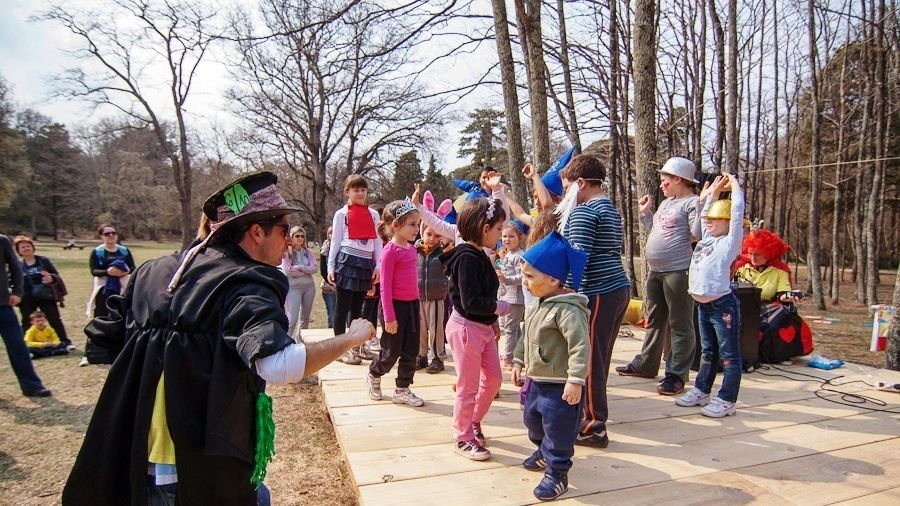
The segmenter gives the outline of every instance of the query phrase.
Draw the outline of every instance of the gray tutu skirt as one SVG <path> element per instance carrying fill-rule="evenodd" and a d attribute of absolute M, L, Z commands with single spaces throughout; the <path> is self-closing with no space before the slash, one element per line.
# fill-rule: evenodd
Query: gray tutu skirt
<path fill-rule="evenodd" d="M 338 288 L 358 292 L 367 292 L 372 286 L 372 277 L 374 269 L 374 263 L 372 259 L 360 257 L 341 251 L 336 258 L 335 283 Z"/>

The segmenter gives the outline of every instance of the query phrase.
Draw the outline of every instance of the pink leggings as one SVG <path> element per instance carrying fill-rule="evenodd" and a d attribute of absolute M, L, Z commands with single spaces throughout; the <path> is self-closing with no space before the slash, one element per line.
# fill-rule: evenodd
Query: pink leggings
<path fill-rule="evenodd" d="M 495 396 L 501 387 L 502 376 L 494 330 L 491 326 L 474 322 L 452 312 L 446 327 L 446 334 L 453 353 L 454 364 L 457 374 L 457 385 L 453 419 L 454 436 L 456 441 L 469 441 L 474 439 L 472 422 L 481 422 L 486 415 Z"/>

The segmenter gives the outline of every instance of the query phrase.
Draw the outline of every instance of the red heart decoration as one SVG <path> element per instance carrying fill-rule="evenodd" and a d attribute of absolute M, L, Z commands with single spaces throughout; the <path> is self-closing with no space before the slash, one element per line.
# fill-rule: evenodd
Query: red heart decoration
<path fill-rule="evenodd" d="M 785 327 L 778 330 L 779 337 L 785 342 L 789 343 L 793 341 L 796 334 L 795 330 L 793 326 L 788 326 L 790 327 Z"/>

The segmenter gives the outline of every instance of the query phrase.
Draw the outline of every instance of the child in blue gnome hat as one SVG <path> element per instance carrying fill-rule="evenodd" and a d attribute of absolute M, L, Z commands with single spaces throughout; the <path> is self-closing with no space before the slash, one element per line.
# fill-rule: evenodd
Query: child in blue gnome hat
<path fill-rule="evenodd" d="M 523 419 L 528 431 L 529 439 L 539 448 L 522 463 L 527 470 L 536 471 L 545 470 L 545 475 L 533 493 L 539 500 L 552 500 L 566 492 L 576 437 L 580 425 L 582 389 L 585 384 L 588 370 L 589 347 L 587 342 L 589 309 L 587 297 L 565 288 L 565 281 L 570 275 L 576 291 L 579 287 L 587 260 L 587 253 L 573 247 L 555 230 L 526 251 L 523 257 L 522 271 L 528 288 L 538 301 L 530 307 L 525 322 L 525 334 L 515 350 L 512 379 L 519 386 L 526 376 L 532 380 L 526 396 Z"/>

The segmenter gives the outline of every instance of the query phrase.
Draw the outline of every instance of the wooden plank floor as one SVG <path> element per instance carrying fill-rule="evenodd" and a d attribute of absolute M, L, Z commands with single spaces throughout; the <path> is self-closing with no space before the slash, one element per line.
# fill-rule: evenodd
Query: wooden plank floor
<path fill-rule="evenodd" d="M 900 395 L 874 391 L 861 381 L 884 379 L 900 382 L 900 373 L 851 364 L 832 371 L 821 371 L 799 364 L 743 375 L 737 416 L 720 419 L 703 418 L 696 408 L 682 408 L 656 393 L 655 380 L 610 375 L 610 446 L 603 450 L 577 447 L 568 492 L 557 501 L 563 504 L 697 504 L 723 501 L 729 504 L 900 504 L 900 413 Z M 531 494 L 541 475 L 523 470 L 520 462 L 534 450 L 521 420 L 517 389 L 506 380 L 483 425 L 493 457 L 486 462 L 472 462 L 453 453 L 451 448 L 452 384 L 456 381 L 451 362 L 443 374 L 417 373 L 413 390 L 427 402 L 421 409 L 395 405 L 388 400 L 394 377 L 391 373 L 382 380 L 387 401 L 368 400 L 363 379 L 368 369 L 364 366 L 330 365 L 318 373 L 326 403 L 364 505 L 519 505 L 539 503 Z M 634 330 L 635 337 L 622 337 L 616 342 L 613 367 L 627 363 L 641 347 L 642 331 Z M 827 391 L 797 373 L 834 379 Z M 859 403 L 842 393 L 867 395 L 888 404 Z M 304 339 L 313 340 L 330 335 L 330 331 L 305 330 Z M 896 412 L 873 411 L 869 407 Z"/>

